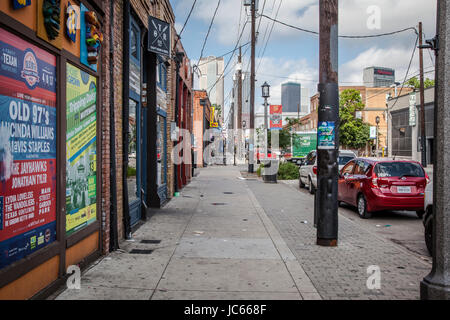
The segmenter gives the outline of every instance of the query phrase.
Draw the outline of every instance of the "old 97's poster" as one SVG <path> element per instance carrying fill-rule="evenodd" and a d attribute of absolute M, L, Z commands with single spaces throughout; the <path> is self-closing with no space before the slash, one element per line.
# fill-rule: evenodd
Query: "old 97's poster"
<path fill-rule="evenodd" d="M 0 269 L 35 252 L 54 241 L 56 237 L 56 57 L 37 47 L 0 28 Z"/>
<path fill-rule="evenodd" d="M 96 132 L 97 128 L 96 117 L 96 99 L 97 95 L 96 84 L 96 78 L 74 66 L 67 64 L 67 85 L 66 89 L 67 103 L 67 109 L 66 158 L 66 230 L 67 234 L 71 234 L 96 221 L 97 217 L 96 212 L 96 188 L 97 184 L 96 163 Z"/>

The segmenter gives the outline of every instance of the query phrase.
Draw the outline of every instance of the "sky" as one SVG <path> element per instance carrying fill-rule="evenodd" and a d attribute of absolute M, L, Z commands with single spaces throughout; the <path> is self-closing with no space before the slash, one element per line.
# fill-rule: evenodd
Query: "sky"
<path fill-rule="evenodd" d="M 274 22 L 260 15 L 256 20 L 258 35 L 256 46 L 256 68 L 255 103 L 256 113 L 262 110 L 261 86 L 266 80 L 271 86 L 269 104 L 281 104 L 281 83 L 288 81 L 297 81 L 310 90 L 308 95 L 312 96 L 317 92 L 319 59 L 319 39 L 318 35 L 303 32 Z M 436 0 L 339 0 L 339 35 L 376 35 L 418 26 L 420 20 L 423 24 L 424 39 L 434 38 L 436 31 Z M 404 32 L 389 36 L 360 39 L 339 39 L 339 85 L 362 85 L 363 69 L 372 66 L 393 68 L 396 72 L 396 81 L 403 83 L 413 51 L 417 36 L 412 29 Z M 250 13 L 243 4 L 243 0 L 221 0 L 203 52 L 203 56 L 220 56 L 233 50 L 237 45 L 240 32 L 244 29 L 239 45 L 243 45 L 250 41 Z M 319 0 L 259 0 L 258 15 L 263 14 L 294 26 L 313 31 L 319 31 Z M 181 40 L 192 65 L 197 64 L 208 29 L 219 0 L 197 0 L 193 11 L 181 35 Z M 235 55 L 228 54 L 224 57 L 226 65 L 231 58 L 225 73 L 225 119 L 231 102 L 232 76 L 235 72 L 238 50 Z M 175 14 L 175 28 L 179 34 L 195 0 L 170 0 Z M 434 53 L 429 50 L 424 50 L 424 68 L 426 77 L 434 78 Z M 416 49 L 407 78 L 419 74 L 419 50 Z M 250 45 L 243 47 L 243 71 L 250 70 Z"/>

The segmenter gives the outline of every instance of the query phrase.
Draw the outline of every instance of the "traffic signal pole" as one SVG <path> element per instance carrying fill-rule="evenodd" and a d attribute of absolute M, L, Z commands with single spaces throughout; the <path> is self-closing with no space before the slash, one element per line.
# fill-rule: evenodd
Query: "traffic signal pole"
<path fill-rule="evenodd" d="M 338 163 L 337 163 L 339 144 L 339 98 L 338 75 L 338 0 L 320 0 L 319 6 L 320 18 L 320 43 L 319 56 L 320 60 L 319 73 L 319 83 L 318 88 L 319 94 L 318 127 L 317 164 L 318 162 L 317 193 L 317 200 L 315 203 L 317 215 L 317 245 L 326 246 L 337 246 L 338 232 L 338 203 L 337 199 L 338 191 Z"/>

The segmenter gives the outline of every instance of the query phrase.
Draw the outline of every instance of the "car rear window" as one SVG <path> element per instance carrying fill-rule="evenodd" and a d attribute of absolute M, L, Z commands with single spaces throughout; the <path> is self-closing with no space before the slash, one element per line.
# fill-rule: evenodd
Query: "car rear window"
<path fill-rule="evenodd" d="M 403 176 L 416 177 L 424 177 L 425 175 L 423 168 L 419 164 L 407 162 L 387 162 L 381 163 L 376 164 L 375 168 L 375 172 L 378 177 L 399 177 Z"/>
<path fill-rule="evenodd" d="M 344 165 L 346 164 L 353 159 L 355 158 L 352 156 L 339 156 L 338 159 L 338 164 L 340 165 Z"/>

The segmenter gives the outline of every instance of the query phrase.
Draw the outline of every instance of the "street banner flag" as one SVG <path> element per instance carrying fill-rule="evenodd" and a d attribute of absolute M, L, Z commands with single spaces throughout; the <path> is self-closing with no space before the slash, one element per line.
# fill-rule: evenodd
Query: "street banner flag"
<path fill-rule="evenodd" d="M 282 105 L 270 105 L 270 129 L 273 130 L 281 130 L 282 128 Z"/>

